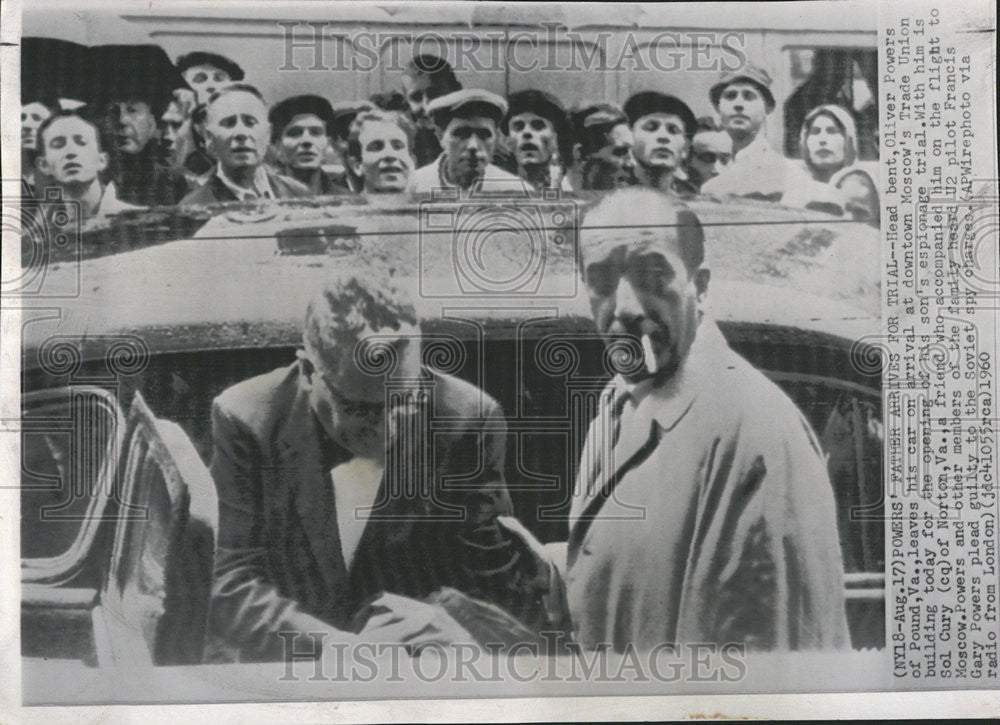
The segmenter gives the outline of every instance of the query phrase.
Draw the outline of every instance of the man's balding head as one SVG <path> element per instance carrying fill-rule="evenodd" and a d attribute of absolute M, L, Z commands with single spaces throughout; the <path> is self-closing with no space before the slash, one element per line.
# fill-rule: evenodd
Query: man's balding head
<path fill-rule="evenodd" d="M 647 188 L 627 188 L 610 193 L 585 215 L 581 232 L 582 274 L 597 329 L 608 344 L 621 344 L 623 337 L 630 341 L 632 352 L 646 351 L 644 363 L 620 372 L 634 382 L 654 374 L 661 381 L 671 378 L 684 362 L 693 343 L 706 300 L 710 272 L 705 265 L 704 238 L 700 222 L 695 214 L 658 190 Z"/>
<path fill-rule="evenodd" d="M 306 314 L 304 334 L 304 351 L 299 353 L 302 385 L 309 397 L 310 406 L 328 435 L 357 456 L 378 458 L 383 455 L 386 442 L 387 384 L 390 377 L 397 381 L 418 381 L 422 375 L 420 333 L 413 299 L 397 280 L 370 273 L 332 279 L 311 301 Z"/>
<path fill-rule="evenodd" d="M 644 187 L 629 187 L 614 191 L 606 196 L 585 215 L 581 238 L 583 260 L 601 258 L 616 247 L 625 246 L 633 253 L 659 246 L 672 249 L 682 259 L 689 275 L 702 267 L 704 260 L 704 236 L 699 219 L 695 214 L 658 190 Z"/>

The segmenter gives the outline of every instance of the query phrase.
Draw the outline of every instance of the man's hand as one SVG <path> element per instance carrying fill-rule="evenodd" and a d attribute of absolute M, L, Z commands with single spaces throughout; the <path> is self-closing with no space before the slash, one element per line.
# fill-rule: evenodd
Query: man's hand
<path fill-rule="evenodd" d="M 363 641 L 381 643 L 398 642 L 408 644 L 413 651 L 423 645 L 436 644 L 444 646 L 455 643 L 475 643 L 475 638 L 452 618 L 444 608 L 399 595 L 386 593 L 369 605 L 373 613 L 369 618 L 365 627 L 357 637 Z"/>

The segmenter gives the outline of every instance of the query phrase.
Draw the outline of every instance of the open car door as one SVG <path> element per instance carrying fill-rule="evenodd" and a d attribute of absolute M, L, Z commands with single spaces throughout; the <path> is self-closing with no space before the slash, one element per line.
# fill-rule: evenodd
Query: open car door
<path fill-rule="evenodd" d="M 121 468 L 122 502 L 130 511 L 117 522 L 108 568 L 93 615 L 94 637 L 99 666 L 127 667 L 144 665 L 195 664 L 201 662 L 211 581 L 217 507 L 214 486 L 209 473 L 180 425 L 155 417 L 137 391 L 128 417 Z"/>
<path fill-rule="evenodd" d="M 108 533 L 120 513 L 117 468 L 126 426 L 115 396 L 105 389 L 90 385 L 76 385 L 28 393 L 22 397 L 21 416 L 17 423 L 21 438 L 20 539 L 22 598 L 21 642 L 23 656 L 50 659 L 73 659 L 96 665 L 91 619 L 109 552 Z"/>
<path fill-rule="evenodd" d="M 191 664 L 201 661 L 212 567 L 217 506 L 212 478 L 180 426 L 155 417 L 138 391 L 126 420 L 113 393 L 96 386 L 70 386 L 24 395 L 19 426 L 22 443 L 21 515 L 22 653 L 24 657 L 54 660 L 78 660 L 90 665 Z"/>

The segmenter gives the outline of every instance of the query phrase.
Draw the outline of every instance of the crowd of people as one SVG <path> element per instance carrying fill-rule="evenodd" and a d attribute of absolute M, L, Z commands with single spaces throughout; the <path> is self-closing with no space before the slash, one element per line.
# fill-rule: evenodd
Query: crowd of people
<path fill-rule="evenodd" d="M 421 54 L 408 61 L 398 89 L 363 101 L 333 104 L 318 93 L 266 100 L 235 61 L 211 52 L 191 52 L 172 62 L 158 45 L 92 47 L 103 67 L 134 69 L 91 82 L 76 98 L 54 98 L 51 85 L 22 82 L 22 171 L 29 189 L 55 184 L 66 198 L 79 200 L 86 218 L 138 207 L 348 194 L 426 194 L 437 188 L 517 190 L 604 191 L 638 184 L 682 197 L 696 194 L 761 198 L 791 206 L 812 208 L 878 224 L 878 193 L 870 174 L 857 164 L 856 124 L 848 108 L 823 104 L 808 114 L 801 128 L 801 160 L 789 160 L 767 143 L 764 125 L 776 106 L 769 73 L 748 63 L 740 70 L 724 72 L 709 92 L 715 115 L 697 118 L 684 99 L 657 91 L 638 91 L 621 106 L 608 102 L 583 103 L 569 109 L 554 95 L 538 89 L 521 90 L 505 98 L 484 89 L 463 88 L 446 59 Z M 59 41 L 27 39 L 42 47 Z"/>

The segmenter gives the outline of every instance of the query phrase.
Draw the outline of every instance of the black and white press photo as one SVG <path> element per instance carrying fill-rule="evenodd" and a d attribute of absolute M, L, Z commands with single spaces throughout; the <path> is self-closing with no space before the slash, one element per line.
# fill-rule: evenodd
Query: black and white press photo
<path fill-rule="evenodd" d="M 24 706 L 823 693 L 996 686 L 997 660 L 994 319 L 999 289 L 988 230 L 989 128 L 974 111 L 996 91 L 980 74 L 996 31 L 962 34 L 988 10 L 967 2 L 965 25 L 931 6 L 845 1 L 778 3 L 552 3 L 102 2 L 89 8 L 38 0 L 4 12 L 4 362 L 5 520 L 11 520 L 10 615 Z"/>

